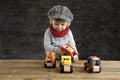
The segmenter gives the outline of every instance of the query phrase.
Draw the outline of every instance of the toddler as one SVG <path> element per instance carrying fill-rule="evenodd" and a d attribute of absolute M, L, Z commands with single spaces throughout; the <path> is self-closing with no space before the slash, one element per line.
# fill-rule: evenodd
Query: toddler
<path fill-rule="evenodd" d="M 79 52 L 77 51 L 75 43 L 72 32 L 69 27 L 70 27 L 71 22 L 73 19 L 73 14 L 71 12 L 66 6 L 56 5 L 57 6 L 53 6 L 48 12 L 48 16 L 50 21 L 50 24 L 46 31 L 44 35 L 44 47 L 46 51 L 46 52 L 50 52 L 51 51 L 57 53 L 59 55 L 65 54 L 64 53 L 61 49 L 61 45 L 62 46 L 66 44 L 68 44 L 74 48 L 77 53 Z M 78 61 L 78 55 L 73 55 L 76 56 L 74 60 L 74 61 Z"/>

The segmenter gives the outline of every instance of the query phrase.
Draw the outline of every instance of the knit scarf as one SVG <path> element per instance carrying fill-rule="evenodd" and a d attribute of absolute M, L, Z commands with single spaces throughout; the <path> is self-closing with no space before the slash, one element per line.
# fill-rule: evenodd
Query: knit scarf
<path fill-rule="evenodd" d="M 59 32 L 54 29 L 52 25 L 50 25 L 49 28 L 52 34 L 56 37 L 63 37 L 68 33 L 69 29 L 69 27 L 64 30 Z"/>

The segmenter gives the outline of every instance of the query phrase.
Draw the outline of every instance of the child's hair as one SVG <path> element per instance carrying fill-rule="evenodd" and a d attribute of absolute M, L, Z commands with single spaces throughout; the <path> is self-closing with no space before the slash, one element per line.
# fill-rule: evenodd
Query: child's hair
<path fill-rule="evenodd" d="M 62 19 L 68 22 L 68 23 L 72 23 L 71 22 L 73 19 L 73 14 L 71 12 L 66 6 L 56 5 L 57 6 L 53 6 L 48 12 L 48 17 L 51 19 L 49 20 L 54 19 Z"/>
<path fill-rule="evenodd" d="M 65 22 L 66 20 L 61 19 L 57 18 L 53 18 L 55 19 L 50 19 L 50 23 L 52 26 L 52 22 L 53 20 L 57 21 L 61 21 Z M 68 22 L 68 26 L 70 26 L 71 23 Z"/>

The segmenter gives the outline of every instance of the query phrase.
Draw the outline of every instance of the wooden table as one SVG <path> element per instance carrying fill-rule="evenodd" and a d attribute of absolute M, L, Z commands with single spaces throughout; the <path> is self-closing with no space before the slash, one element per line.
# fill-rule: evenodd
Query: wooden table
<path fill-rule="evenodd" d="M 57 61 L 57 67 L 55 68 L 44 68 L 43 64 L 43 60 L 0 60 L 0 80 L 120 80 L 120 61 L 101 61 L 102 68 L 102 72 L 100 73 L 88 73 L 84 70 L 83 65 L 83 63 L 86 61 L 81 60 L 77 62 L 73 62 L 74 70 L 72 74 L 70 73 L 60 73 L 58 67 L 59 61 Z"/>

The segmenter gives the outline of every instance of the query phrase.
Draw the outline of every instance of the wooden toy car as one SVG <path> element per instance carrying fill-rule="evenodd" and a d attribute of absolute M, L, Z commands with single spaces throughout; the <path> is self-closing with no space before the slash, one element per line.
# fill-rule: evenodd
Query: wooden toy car
<path fill-rule="evenodd" d="M 53 52 L 48 52 L 46 55 L 46 57 L 44 63 L 44 67 L 51 67 L 55 68 L 56 66 L 56 54 Z"/>
<path fill-rule="evenodd" d="M 60 69 L 61 74 L 62 73 L 67 72 L 72 73 L 73 72 L 73 68 L 71 58 L 71 56 L 67 55 L 62 55 L 61 58 L 61 62 L 59 67 Z"/>
<path fill-rule="evenodd" d="M 95 56 L 90 56 L 87 61 L 87 62 L 84 63 L 84 66 L 85 70 L 88 70 L 86 71 L 90 73 L 95 72 L 100 73 L 101 71 L 100 58 L 99 58 Z"/>
<path fill-rule="evenodd" d="M 73 58 L 71 59 L 74 60 L 74 55 L 78 55 L 78 54 L 75 50 L 75 49 L 70 46 L 71 45 L 66 44 L 65 45 L 61 47 L 61 49 L 64 53 L 65 51 L 65 54 L 69 55 Z"/>

